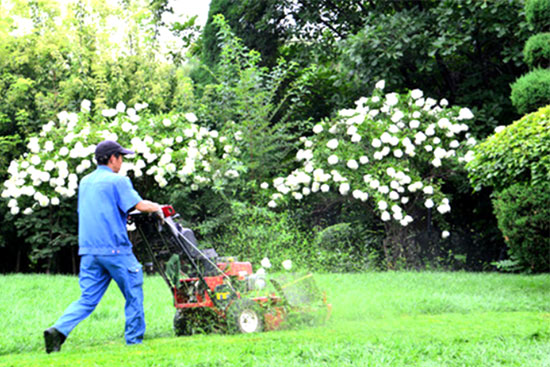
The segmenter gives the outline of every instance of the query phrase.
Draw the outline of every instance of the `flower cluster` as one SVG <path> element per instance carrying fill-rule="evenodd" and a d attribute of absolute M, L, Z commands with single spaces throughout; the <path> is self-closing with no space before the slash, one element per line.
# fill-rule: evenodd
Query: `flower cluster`
<path fill-rule="evenodd" d="M 340 110 L 336 119 L 322 121 L 314 125 L 312 136 L 300 138 L 304 147 L 297 152 L 296 159 L 303 165 L 286 176 L 275 178 L 272 185 L 276 192 L 272 193 L 268 206 L 273 208 L 288 195 L 297 200 L 316 192 L 326 193 L 334 189 L 342 195 L 351 195 L 354 199 L 365 201 L 372 197 L 383 221 L 395 220 L 405 227 L 414 220 L 406 211 L 419 203 L 426 208 L 435 208 L 441 215 L 451 210 L 449 201 L 441 192 L 439 180 L 435 179 L 441 171 L 448 168 L 447 162 L 463 163 L 472 159 L 472 152 L 467 150 L 477 142 L 468 133 L 468 126 L 463 122 L 474 117 L 468 108 L 448 107 L 448 101 L 425 98 L 421 90 L 415 89 L 405 94 L 383 93 L 384 81 L 379 81 L 372 97 L 364 97 L 355 102 L 356 108 Z M 262 188 L 269 189 L 269 183 L 262 183 Z"/>
<path fill-rule="evenodd" d="M 8 169 L 9 177 L 4 183 L 2 197 L 7 199 L 11 214 L 32 214 L 33 208 L 59 205 L 61 199 L 73 197 L 77 191 L 79 178 L 95 169 L 95 150 L 97 143 L 107 139 L 118 141 L 124 146 L 136 152 L 134 156 L 127 157 L 119 174 L 126 175 L 131 172 L 136 180 L 140 181 L 142 176 L 151 176 L 159 187 L 165 187 L 172 179 L 187 184 L 191 190 L 197 190 L 202 186 L 216 181 L 238 178 L 241 164 L 238 158 L 240 151 L 235 145 L 238 136 L 223 136 L 217 131 L 196 125 L 198 118 L 192 113 L 142 117 L 137 113 L 147 108 L 147 103 L 139 103 L 129 108 L 120 101 L 114 109 L 103 110 L 101 116 L 90 116 L 91 101 L 83 100 L 80 113 L 60 112 L 57 122 L 51 121 L 44 125 L 38 135 L 30 137 L 27 146 L 28 152 L 18 159 L 11 162 Z"/>

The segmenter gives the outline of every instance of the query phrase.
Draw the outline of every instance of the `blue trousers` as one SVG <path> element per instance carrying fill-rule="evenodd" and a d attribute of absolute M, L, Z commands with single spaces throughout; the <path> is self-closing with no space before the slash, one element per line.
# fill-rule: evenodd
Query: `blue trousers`
<path fill-rule="evenodd" d="M 142 267 L 133 254 L 128 255 L 83 255 L 81 258 L 79 280 L 81 295 L 79 299 L 70 305 L 54 326 L 60 332 L 66 336 L 83 320 L 91 314 L 101 299 L 110 284 L 111 279 L 115 280 L 126 301 L 125 306 L 125 338 L 127 344 L 141 343 L 145 330 L 145 323 L 143 305 L 143 276 Z"/>

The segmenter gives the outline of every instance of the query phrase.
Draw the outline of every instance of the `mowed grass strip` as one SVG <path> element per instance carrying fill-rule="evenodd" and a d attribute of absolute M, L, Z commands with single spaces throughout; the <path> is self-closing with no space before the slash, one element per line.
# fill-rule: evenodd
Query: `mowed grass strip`
<path fill-rule="evenodd" d="M 359 274 L 322 274 L 316 276 L 320 288 L 326 290 L 333 307 L 332 319 L 324 325 L 316 327 L 292 326 L 287 330 L 250 335 L 202 335 L 175 338 L 172 329 L 173 307 L 168 289 L 159 277 L 147 277 L 145 283 L 145 309 L 148 328 L 144 345 L 128 347 L 124 345 L 123 334 L 124 325 L 123 298 L 113 283 L 94 313 L 76 328 L 58 354 L 46 355 L 43 351 L 42 331 L 53 323 L 70 303 L 80 295 L 76 276 L 12 275 L 0 277 L 0 312 L 2 323 L 0 338 L 0 366 L 253 366 L 537 366 L 550 367 L 550 275 L 531 276 L 469 273 L 423 273 L 389 272 Z"/>

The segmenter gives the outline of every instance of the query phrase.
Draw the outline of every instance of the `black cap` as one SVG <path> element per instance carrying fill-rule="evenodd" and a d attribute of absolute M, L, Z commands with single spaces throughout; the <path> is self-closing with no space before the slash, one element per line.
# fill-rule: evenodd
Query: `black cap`
<path fill-rule="evenodd" d="M 113 154 L 118 153 L 123 155 L 130 154 L 135 154 L 135 152 L 124 148 L 116 142 L 111 140 L 105 140 L 98 144 L 95 151 L 95 156 L 97 160 L 99 156 L 100 157 L 105 157 L 109 158 Z"/>

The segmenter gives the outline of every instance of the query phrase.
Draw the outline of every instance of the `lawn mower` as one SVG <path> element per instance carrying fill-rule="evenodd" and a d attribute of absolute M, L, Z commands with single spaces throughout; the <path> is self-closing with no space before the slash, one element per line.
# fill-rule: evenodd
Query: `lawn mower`
<path fill-rule="evenodd" d="M 135 226 L 139 237 L 133 240 L 137 256 L 143 264 L 149 264 L 147 270 L 158 272 L 170 289 L 176 310 L 174 321 L 174 332 L 179 336 L 203 332 L 250 333 L 278 329 L 290 324 L 292 320 L 327 320 L 331 313 L 331 305 L 327 303 L 326 295 L 319 291 L 311 274 L 299 275 L 290 274 L 267 282 L 265 273 L 259 272 L 254 273 L 251 262 L 239 261 L 233 257 L 219 257 L 214 249 L 200 249 L 198 242 L 192 230 L 183 227 L 177 219 L 179 216 L 172 206 L 166 205 L 162 207 L 164 220 L 155 215 L 134 211 L 129 214 L 128 223 Z"/>

